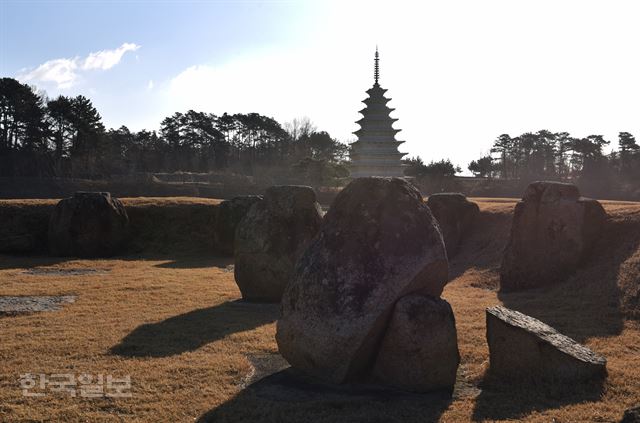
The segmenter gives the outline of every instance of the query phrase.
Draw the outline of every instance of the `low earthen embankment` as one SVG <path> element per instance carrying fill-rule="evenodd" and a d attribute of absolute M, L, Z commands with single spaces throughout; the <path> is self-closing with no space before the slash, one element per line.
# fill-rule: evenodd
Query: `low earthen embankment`
<path fill-rule="evenodd" d="M 143 252 L 158 253 L 198 252 L 213 251 L 213 246 L 216 211 L 221 200 L 197 198 L 175 197 L 152 198 L 141 197 L 122 199 L 129 217 L 131 238 L 126 253 L 139 253 Z M 50 216 L 58 200 L 0 200 L 0 253 L 46 253 L 48 249 L 47 242 L 47 233 Z"/>

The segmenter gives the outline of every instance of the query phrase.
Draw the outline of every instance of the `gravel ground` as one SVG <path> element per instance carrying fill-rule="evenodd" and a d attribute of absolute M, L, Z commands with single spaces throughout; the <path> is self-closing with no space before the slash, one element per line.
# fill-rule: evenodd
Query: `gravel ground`
<path fill-rule="evenodd" d="M 12 315 L 48 311 L 55 311 L 60 309 L 65 304 L 69 304 L 75 302 L 76 296 L 69 295 L 65 296 L 0 296 L 0 316 L 5 315 Z"/>

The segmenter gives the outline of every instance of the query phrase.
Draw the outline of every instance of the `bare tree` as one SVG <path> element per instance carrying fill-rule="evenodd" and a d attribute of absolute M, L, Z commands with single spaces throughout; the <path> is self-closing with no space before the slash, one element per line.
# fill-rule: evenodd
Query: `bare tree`
<path fill-rule="evenodd" d="M 310 118 L 306 116 L 302 116 L 304 117 L 294 118 L 291 122 L 286 122 L 283 126 L 285 130 L 289 135 L 293 141 L 297 141 L 302 138 L 307 137 L 312 133 L 317 131 L 316 125 L 312 122 Z"/>

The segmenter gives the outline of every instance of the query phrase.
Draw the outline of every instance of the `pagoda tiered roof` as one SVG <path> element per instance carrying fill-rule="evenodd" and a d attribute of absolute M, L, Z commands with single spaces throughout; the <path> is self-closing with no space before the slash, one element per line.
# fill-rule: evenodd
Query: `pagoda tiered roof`
<path fill-rule="evenodd" d="M 357 141 L 351 144 L 351 177 L 378 176 L 395 176 L 400 177 L 404 176 L 401 159 L 407 154 L 398 151 L 398 146 L 404 142 L 396 140 L 395 135 L 402 130 L 392 127 L 398 119 L 390 117 L 390 113 L 396 109 L 386 106 L 391 99 L 384 96 L 386 90 L 379 85 L 378 53 L 376 49 L 373 87 L 366 91 L 369 97 L 362 101 L 367 106 L 358 112 L 364 116 L 356 122 L 361 127 L 354 134 L 358 137 Z"/>

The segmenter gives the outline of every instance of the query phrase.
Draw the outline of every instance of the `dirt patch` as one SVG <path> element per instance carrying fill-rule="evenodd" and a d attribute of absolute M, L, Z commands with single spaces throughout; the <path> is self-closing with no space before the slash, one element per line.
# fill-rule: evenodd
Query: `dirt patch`
<path fill-rule="evenodd" d="M 21 314 L 26 314 L 38 312 L 53 311 L 60 310 L 63 305 L 75 302 L 77 296 L 69 295 L 64 296 L 0 296 L 0 316 L 9 316 Z"/>

